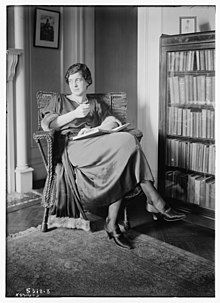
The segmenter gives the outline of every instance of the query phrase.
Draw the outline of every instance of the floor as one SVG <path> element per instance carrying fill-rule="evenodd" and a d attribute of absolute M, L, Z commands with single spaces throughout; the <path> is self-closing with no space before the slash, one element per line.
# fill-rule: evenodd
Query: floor
<path fill-rule="evenodd" d="M 215 233 L 213 229 L 198 225 L 186 219 L 181 221 L 174 222 L 154 221 L 151 214 L 148 213 L 145 209 L 145 204 L 141 196 L 129 202 L 128 209 L 129 220 L 132 228 L 142 233 L 158 239 L 165 242 L 205 258 L 213 262 L 215 258 Z M 30 194 L 31 199 L 26 198 L 26 202 L 24 198 L 22 203 L 11 203 L 10 207 L 7 208 L 6 225 L 7 235 L 17 233 L 31 227 L 35 227 L 41 224 L 44 210 L 40 204 L 41 200 L 40 196 L 35 193 L 35 195 Z M 105 218 L 105 211 L 95 209 L 94 213 L 102 218 Z"/>

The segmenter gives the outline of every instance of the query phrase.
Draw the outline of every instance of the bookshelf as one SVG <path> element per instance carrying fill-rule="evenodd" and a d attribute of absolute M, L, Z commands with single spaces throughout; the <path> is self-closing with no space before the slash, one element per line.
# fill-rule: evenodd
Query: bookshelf
<path fill-rule="evenodd" d="M 160 91 L 159 136 L 158 173 L 158 188 L 163 197 L 170 203 L 177 208 L 184 209 L 191 214 L 205 218 L 214 222 L 215 212 L 215 31 L 177 35 L 162 35 L 160 39 Z"/>

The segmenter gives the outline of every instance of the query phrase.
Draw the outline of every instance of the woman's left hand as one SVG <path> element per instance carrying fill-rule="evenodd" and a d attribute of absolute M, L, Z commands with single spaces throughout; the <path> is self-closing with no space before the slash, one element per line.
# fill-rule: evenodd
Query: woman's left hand
<path fill-rule="evenodd" d="M 81 129 L 78 134 L 78 135 L 82 135 L 90 132 L 94 129 L 92 128 L 86 127 L 82 129 Z"/>

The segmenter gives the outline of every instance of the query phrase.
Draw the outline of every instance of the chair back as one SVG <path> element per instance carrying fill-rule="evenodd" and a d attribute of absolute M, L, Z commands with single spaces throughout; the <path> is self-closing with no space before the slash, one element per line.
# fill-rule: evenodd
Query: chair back
<path fill-rule="evenodd" d="M 96 99 L 98 103 L 99 102 L 105 102 L 109 107 L 113 115 L 117 118 L 123 123 L 127 123 L 127 102 L 126 93 L 122 92 L 118 92 L 120 93 L 99 93 L 87 94 L 88 99 Z M 50 103 L 54 96 L 59 95 L 57 92 L 38 91 L 36 95 L 37 100 L 38 114 L 38 130 L 42 130 L 41 126 L 42 114 L 43 109 Z"/>

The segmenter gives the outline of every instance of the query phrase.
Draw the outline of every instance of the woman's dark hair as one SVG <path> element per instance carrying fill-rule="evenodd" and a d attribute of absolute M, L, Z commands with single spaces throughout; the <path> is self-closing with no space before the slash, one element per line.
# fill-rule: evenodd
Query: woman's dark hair
<path fill-rule="evenodd" d="M 89 87 L 92 83 L 92 80 L 91 73 L 88 67 L 84 64 L 80 63 L 76 63 L 76 64 L 71 65 L 68 69 L 65 75 L 65 80 L 68 85 L 69 83 L 69 76 L 78 72 L 81 72 L 82 76 L 88 84 Z"/>

